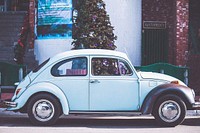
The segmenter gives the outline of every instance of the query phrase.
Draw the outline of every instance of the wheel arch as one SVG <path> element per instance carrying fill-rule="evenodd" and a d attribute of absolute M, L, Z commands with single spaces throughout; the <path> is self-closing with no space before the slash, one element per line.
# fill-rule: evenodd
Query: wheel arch
<path fill-rule="evenodd" d="M 51 93 L 47 91 L 39 91 L 41 92 L 37 92 L 31 95 L 28 99 L 24 105 L 20 110 L 20 112 L 28 113 L 27 112 L 27 108 L 28 104 L 32 98 L 36 96 L 36 95 L 40 95 L 47 94 L 52 96 L 57 100 L 58 100 L 59 103 L 61 108 L 62 108 L 62 105 L 58 97 Z M 63 109 L 61 109 L 61 110 L 63 114 Z"/>
<path fill-rule="evenodd" d="M 69 113 L 69 106 L 67 97 L 65 95 L 60 88 L 53 84 L 48 82 L 44 83 L 38 83 L 31 86 L 26 89 L 21 96 L 17 99 L 20 104 L 18 105 L 18 109 L 14 109 L 17 110 L 19 110 L 21 112 L 25 112 L 26 110 L 27 105 L 31 98 L 39 94 L 49 94 L 56 98 L 57 100 L 58 98 L 59 104 L 60 102 L 62 112 L 66 115 L 70 114 Z"/>
<path fill-rule="evenodd" d="M 181 98 L 186 105 L 187 109 L 193 108 L 192 107 L 192 103 L 194 103 L 194 98 L 193 96 L 190 88 L 181 85 L 171 84 L 166 84 L 155 87 L 148 95 L 147 95 L 143 103 L 141 108 L 141 112 L 144 114 L 151 114 L 153 110 L 157 100 L 164 95 L 171 94 L 175 95 Z"/>

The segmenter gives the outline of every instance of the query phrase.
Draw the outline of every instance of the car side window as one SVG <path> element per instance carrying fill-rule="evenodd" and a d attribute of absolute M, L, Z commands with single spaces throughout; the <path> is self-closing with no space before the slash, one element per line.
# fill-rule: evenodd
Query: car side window
<path fill-rule="evenodd" d="M 53 76 L 83 76 L 87 75 L 87 58 L 85 57 L 77 57 L 79 58 L 74 58 L 65 60 L 58 63 L 53 67 L 51 72 Z"/>
<path fill-rule="evenodd" d="M 120 75 L 132 75 L 132 71 L 127 63 L 128 62 L 125 62 L 121 60 L 119 60 L 119 65 Z"/>
<path fill-rule="evenodd" d="M 132 75 L 132 71 L 127 63 L 124 61 L 112 58 L 92 58 L 92 75 L 97 76 L 130 76 Z"/>
<path fill-rule="evenodd" d="M 120 74 L 119 72 L 118 61 L 117 59 L 109 58 L 93 58 L 92 61 L 92 75 L 99 76 L 119 76 Z"/>

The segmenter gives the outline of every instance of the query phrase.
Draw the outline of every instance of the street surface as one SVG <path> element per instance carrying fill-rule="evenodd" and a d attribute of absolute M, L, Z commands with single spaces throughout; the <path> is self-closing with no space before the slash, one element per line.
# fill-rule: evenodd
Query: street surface
<path fill-rule="evenodd" d="M 108 133 L 163 133 L 200 133 L 200 116 L 199 114 L 194 116 L 194 115 L 187 116 L 184 122 L 180 125 L 176 127 L 159 127 L 151 116 L 135 116 L 130 117 L 110 116 L 111 117 L 105 116 L 92 117 L 84 116 L 76 116 L 76 115 L 68 117 L 66 116 L 62 116 L 57 122 L 54 126 L 49 127 L 45 127 L 33 126 L 30 122 L 27 116 L 27 115 L 22 114 L 14 113 L 10 115 L 9 113 L 1 113 L 1 109 L 0 112 L 0 133 Z"/>

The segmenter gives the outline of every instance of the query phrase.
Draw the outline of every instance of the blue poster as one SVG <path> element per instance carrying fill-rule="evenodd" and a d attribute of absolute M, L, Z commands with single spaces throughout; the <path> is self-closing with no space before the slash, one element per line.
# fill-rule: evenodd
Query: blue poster
<path fill-rule="evenodd" d="M 72 38 L 72 0 L 38 0 L 38 8 L 37 27 L 37 38 L 39 39 L 43 39 L 62 38 Z"/>

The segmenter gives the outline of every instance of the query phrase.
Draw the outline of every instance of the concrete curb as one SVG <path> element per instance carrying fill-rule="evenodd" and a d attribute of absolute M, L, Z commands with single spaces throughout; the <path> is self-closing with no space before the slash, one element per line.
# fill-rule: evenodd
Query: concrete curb
<path fill-rule="evenodd" d="M 27 114 L 23 114 L 18 112 L 7 111 L 3 108 L 0 108 L 0 117 L 25 117 L 29 116 Z M 194 116 L 200 117 L 200 110 L 188 110 L 186 116 L 188 117 L 192 116 L 196 117 Z M 129 114 L 125 116 L 130 116 L 132 117 L 137 116 L 141 117 L 139 116 L 144 117 L 151 117 L 151 115 L 143 115 L 145 116 L 136 114 L 135 115 L 131 114 Z M 111 116 L 112 118 L 112 114 L 110 115 L 99 115 L 103 117 L 106 116 Z M 96 116 L 95 114 L 91 114 L 91 117 L 96 117 Z M 73 115 L 76 117 L 81 117 L 79 116 Z M 83 117 L 85 116 L 87 115 L 83 115 Z M 98 114 L 97 117 L 99 116 Z M 89 116 L 88 114 L 87 116 Z M 114 114 L 113 116 L 115 116 Z"/>

